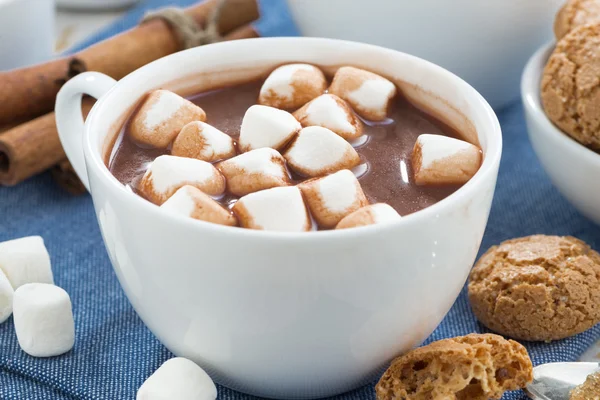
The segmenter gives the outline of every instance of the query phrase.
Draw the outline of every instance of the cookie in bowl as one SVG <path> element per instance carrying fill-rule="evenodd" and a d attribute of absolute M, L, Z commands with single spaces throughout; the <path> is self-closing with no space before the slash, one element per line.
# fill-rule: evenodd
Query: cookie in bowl
<path fill-rule="evenodd" d="M 546 65 L 542 78 L 541 87 L 541 98 L 544 109 L 549 119 L 564 132 L 580 143 L 596 151 L 600 150 L 600 98 L 599 94 L 600 82 L 598 78 L 600 72 L 600 23 L 585 25 L 575 28 L 558 42 Z"/>

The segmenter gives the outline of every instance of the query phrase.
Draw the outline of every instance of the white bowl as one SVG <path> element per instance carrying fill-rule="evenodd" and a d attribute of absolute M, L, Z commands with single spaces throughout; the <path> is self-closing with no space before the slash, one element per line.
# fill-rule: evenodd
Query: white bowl
<path fill-rule="evenodd" d="M 543 69 L 554 47 L 553 43 L 541 47 L 530 59 L 523 73 L 521 88 L 529 137 L 536 153 L 542 165 L 553 183 L 568 201 L 584 215 L 600 225 L 600 154 L 593 151 L 582 145 L 564 133 L 549 120 L 544 111 L 541 103 L 540 88 Z"/>
<path fill-rule="evenodd" d="M 276 38 L 233 41 L 199 47 L 163 58 L 137 70 L 117 83 L 100 73 L 83 73 L 65 84 L 57 97 L 56 118 L 62 143 L 79 176 L 91 190 L 103 237 L 118 279 L 136 311 L 151 330 L 174 354 L 195 360 L 218 382 L 244 392 L 272 398 L 317 398 L 341 393 L 370 382 L 393 357 L 423 342 L 439 324 L 458 296 L 477 254 L 487 221 L 496 182 L 502 146 L 501 129 L 492 109 L 474 89 L 453 74 L 431 63 L 402 53 L 370 45 L 326 39 L 298 38 Z M 112 176 L 104 161 L 125 116 L 146 92 L 156 88 L 198 90 L 210 83 L 217 86 L 261 76 L 279 64 L 306 61 L 329 69 L 345 65 L 359 66 L 382 74 L 395 81 L 409 98 L 424 104 L 483 146 L 484 164 L 471 180 L 450 197 L 394 223 L 345 230 L 304 233 L 265 232 L 222 226 L 171 215 L 129 191 Z M 82 92 L 101 97 L 82 126 L 80 103 Z"/>
<path fill-rule="evenodd" d="M 370 43 L 409 53 L 438 64 L 463 78 L 482 94 L 495 109 L 518 98 L 520 74 L 527 60 L 533 51 L 552 37 L 551 29 L 555 13 L 564 0 L 359 0 L 288 0 L 293 18 L 304 36 L 336 38 Z"/>

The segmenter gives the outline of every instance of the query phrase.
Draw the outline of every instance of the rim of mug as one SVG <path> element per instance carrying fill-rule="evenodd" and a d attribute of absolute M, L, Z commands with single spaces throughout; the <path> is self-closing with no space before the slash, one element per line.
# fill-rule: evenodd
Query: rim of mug
<path fill-rule="evenodd" d="M 460 206 L 461 200 L 472 195 L 484 181 L 496 178 L 495 170 L 500 161 L 502 150 L 502 135 L 499 121 L 492 108 L 479 92 L 458 76 L 435 64 L 415 56 L 379 46 L 364 43 L 335 39 L 299 37 L 277 37 L 275 38 L 256 38 L 216 43 L 186 50 L 156 60 L 134 71 L 119 81 L 100 99 L 95 103 L 86 121 L 83 140 L 84 152 L 86 156 L 86 166 L 95 168 L 106 185 L 118 193 L 121 200 L 146 210 L 157 219 L 186 226 L 191 229 L 204 230 L 208 232 L 230 236 L 238 235 L 244 238 L 298 240 L 342 239 L 352 235 L 366 236 L 383 233 L 401 227 L 418 225 L 436 216 L 441 209 Z M 257 41 L 272 45 L 278 43 L 293 45 L 298 42 L 317 43 L 342 44 L 359 48 L 369 49 L 410 59 L 434 71 L 447 79 L 454 80 L 461 90 L 467 93 L 472 104 L 476 104 L 477 114 L 482 114 L 489 124 L 487 131 L 487 149 L 483 158 L 483 162 L 476 174 L 454 193 L 430 206 L 402 217 L 398 221 L 337 230 L 326 230 L 306 232 L 289 232 L 257 230 L 226 226 L 193 219 L 185 216 L 162 212 L 160 207 L 150 202 L 128 189 L 114 177 L 106 165 L 99 149 L 91 143 L 98 134 L 93 127 L 102 110 L 127 82 L 134 79 L 137 75 L 156 68 L 164 68 L 188 57 L 190 53 L 205 51 L 202 49 L 221 47 L 225 51 Z"/>
<path fill-rule="evenodd" d="M 529 60 L 525 67 L 521 81 L 521 95 L 525 110 L 525 112 L 534 118 L 536 123 L 544 129 L 537 130 L 543 134 L 552 138 L 572 153 L 577 152 L 579 156 L 584 158 L 586 162 L 595 163 L 600 170 L 600 155 L 569 136 L 556 126 L 547 116 L 543 108 L 540 95 L 542 74 L 548 59 L 555 46 L 555 42 L 551 41 L 538 49 Z"/>

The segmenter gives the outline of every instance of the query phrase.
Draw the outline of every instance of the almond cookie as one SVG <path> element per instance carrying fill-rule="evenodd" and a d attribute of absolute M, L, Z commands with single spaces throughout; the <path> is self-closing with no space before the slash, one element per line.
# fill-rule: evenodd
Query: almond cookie
<path fill-rule="evenodd" d="M 492 331 L 521 340 L 546 341 L 562 339 L 582 332 L 590 328 L 600 321 L 600 255 L 582 241 L 572 237 L 536 235 L 507 241 L 489 249 L 477 262 L 470 275 L 468 287 L 469 297 L 473 311 L 479 320 Z"/>
<path fill-rule="evenodd" d="M 600 24 L 594 24 L 577 27 L 559 41 L 544 70 L 541 83 L 541 97 L 544 109 L 549 119 L 567 134 L 582 144 L 596 150 L 600 150 Z"/>
<path fill-rule="evenodd" d="M 500 336 L 491 334 L 472 334 L 465 336 L 441 340 L 415 350 L 395 359 L 376 386 L 376 396 L 378 400 L 444 400 L 448 399 L 465 400 L 477 400 L 500 399 L 505 391 L 521 389 L 533 379 L 532 363 L 525 348 L 520 344 L 511 340 L 506 340 Z"/>
<path fill-rule="evenodd" d="M 600 21 L 600 0 L 569 0 L 559 11 L 556 17 L 554 25 L 554 33 L 558 41 L 573 29 L 579 26 Z"/>

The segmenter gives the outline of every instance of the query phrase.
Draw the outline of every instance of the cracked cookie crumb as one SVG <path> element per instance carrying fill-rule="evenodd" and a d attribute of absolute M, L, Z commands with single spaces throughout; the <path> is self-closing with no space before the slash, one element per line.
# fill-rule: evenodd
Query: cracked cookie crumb
<path fill-rule="evenodd" d="M 588 376 L 585 382 L 581 385 L 572 390 L 570 394 L 569 400 L 600 400 L 600 372 L 598 372 Z"/>
<path fill-rule="evenodd" d="M 532 380 L 532 364 L 525 348 L 519 343 L 491 334 L 471 334 L 466 336 L 442 340 L 414 350 L 394 360 L 376 386 L 376 396 L 378 400 L 477 400 L 500 399 L 504 391 L 520 389 Z"/>

